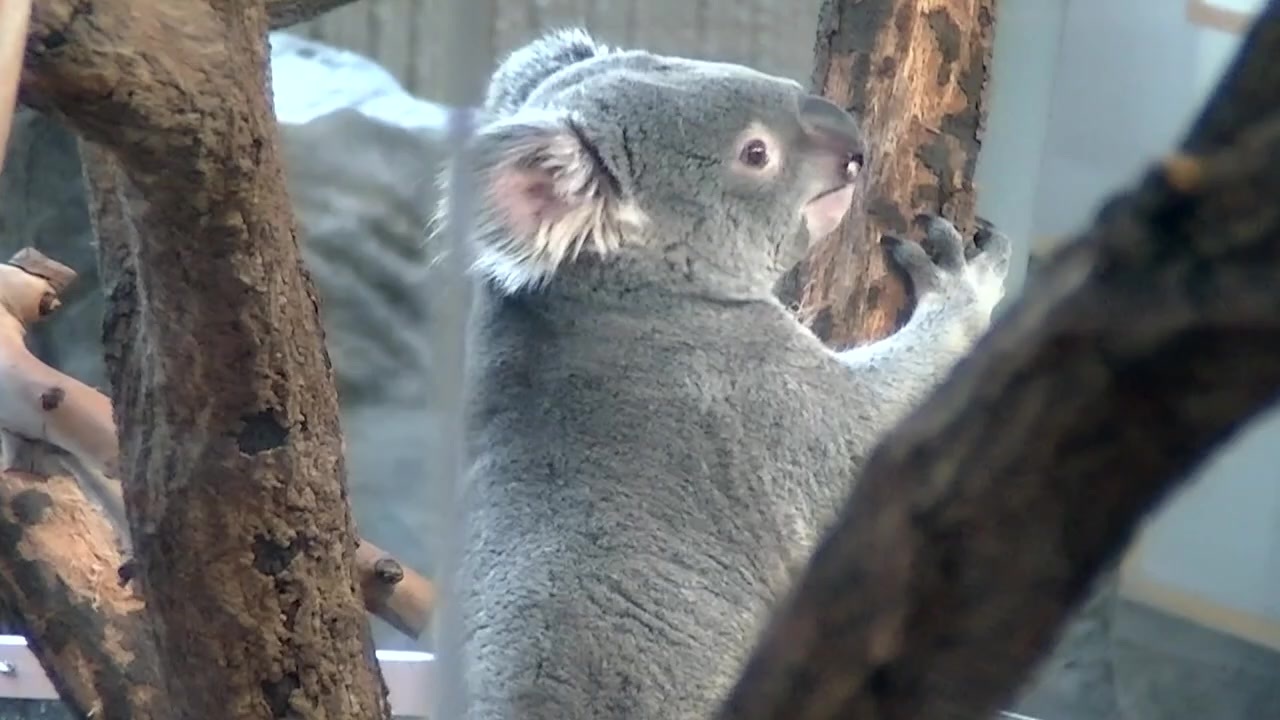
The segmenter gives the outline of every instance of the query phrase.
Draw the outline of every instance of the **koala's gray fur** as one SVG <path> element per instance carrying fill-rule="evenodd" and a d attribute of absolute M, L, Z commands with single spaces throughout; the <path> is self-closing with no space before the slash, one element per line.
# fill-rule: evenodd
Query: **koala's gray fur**
<path fill-rule="evenodd" d="M 864 150 L 855 119 L 792 82 L 737 66 L 600 47 L 580 30 L 549 34 L 512 55 L 494 75 L 486 111 L 493 114 L 474 139 L 471 170 L 478 193 L 471 248 L 479 284 L 471 331 L 468 386 L 468 473 L 460 493 L 461 548 L 440 615 L 460 644 L 441 648 L 441 661 L 460 667 L 461 687 L 444 686 L 440 720 L 706 719 L 735 678 L 767 614 L 786 590 L 849 489 L 872 445 L 972 346 L 1000 297 L 1011 250 L 1006 237 L 988 232 L 968 259 L 960 236 L 946 220 L 934 219 L 927 234 L 933 258 L 917 243 L 896 243 L 892 254 L 911 276 L 919 304 L 907 326 L 884 341 L 838 353 L 828 349 L 773 297 L 772 285 L 847 208 Z M 760 144 L 772 160 L 753 167 Z"/>

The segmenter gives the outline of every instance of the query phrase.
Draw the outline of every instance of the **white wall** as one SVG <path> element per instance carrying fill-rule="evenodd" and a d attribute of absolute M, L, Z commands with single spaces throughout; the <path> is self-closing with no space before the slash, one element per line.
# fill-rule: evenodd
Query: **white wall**
<path fill-rule="evenodd" d="M 1018 292 L 1024 283 L 1030 241 L 1035 235 L 1034 210 L 1044 142 L 1049 123 L 1049 111 L 1065 5 L 1061 0 L 1017 0 L 1000 3 L 989 89 L 987 130 L 975 171 L 978 194 L 978 214 L 990 220 L 1015 241 L 1015 255 L 1006 286 L 1010 294 Z"/>
<path fill-rule="evenodd" d="M 1038 193 L 1033 211 L 1038 243 L 1070 234 L 1089 224 L 1101 201 L 1125 183 L 1131 182 L 1154 160 L 1174 146 L 1195 107 L 1196 87 L 1189 79 L 1195 76 L 1196 32 L 1185 19 L 1184 0 L 1067 0 Z"/>

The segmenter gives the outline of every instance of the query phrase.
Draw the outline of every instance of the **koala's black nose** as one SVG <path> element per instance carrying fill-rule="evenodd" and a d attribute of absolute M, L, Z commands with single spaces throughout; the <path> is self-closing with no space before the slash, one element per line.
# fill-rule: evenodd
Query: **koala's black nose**
<path fill-rule="evenodd" d="M 823 145 L 843 154 L 850 161 L 860 166 L 864 165 L 866 148 L 862 129 L 855 117 L 829 100 L 817 95 L 806 95 L 800 102 L 800 122 L 806 133 Z"/>

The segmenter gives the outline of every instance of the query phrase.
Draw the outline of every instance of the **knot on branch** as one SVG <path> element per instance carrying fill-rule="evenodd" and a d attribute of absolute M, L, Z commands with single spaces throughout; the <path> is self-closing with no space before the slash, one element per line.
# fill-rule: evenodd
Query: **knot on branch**
<path fill-rule="evenodd" d="M 404 569 L 396 559 L 388 557 L 377 560 L 374 566 L 374 576 L 380 582 L 389 586 L 399 583 L 404 577 Z"/>
<path fill-rule="evenodd" d="M 46 390 L 40 395 L 41 407 L 46 412 L 55 410 L 61 405 L 66 395 L 66 391 L 60 387 L 55 386 Z"/>
<path fill-rule="evenodd" d="M 267 409 L 242 418 L 242 427 L 236 437 L 237 444 L 241 452 L 247 455 L 257 455 L 283 446 L 289 436 L 289 430 L 278 418 L 273 410 Z"/>

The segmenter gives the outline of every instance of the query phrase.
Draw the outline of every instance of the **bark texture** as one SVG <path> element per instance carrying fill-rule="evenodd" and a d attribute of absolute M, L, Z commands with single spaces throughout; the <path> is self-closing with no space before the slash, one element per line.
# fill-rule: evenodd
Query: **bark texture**
<path fill-rule="evenodd" d="M 316 297 L 300 258 L 295 225 L 286 193 L 271 106 L 266 46 L 268 15 L 262 0 L 145 2 L 48 0 L 34 7 L 20 95 L 28 102 L 65 120 L 96 148 L 86 163 L 109 300 L 104 329 L 127 504 L 137 560 L 175 718 L 389 718 L 386 691 L 373 658 L 354 565 L 356 538 L 345 493 L 345 472 L 332 371 L 324 347 Z"/>
<path fill-rule="evenodd" d="M 1280 78 L 1273 61 L 1280 51 L 1280 0 L 1271 1 L 1184 146 L 1100 211 L 1091 229 L 1060 250 L 951 377 L 876 450 L 838 523 L 814 555 L 794 594 L 777 614 L 721 714 L 721 720 L 859 718 L 866 720 L 986 719 L 1013 697 L 1097 577 L 1126 547 L 1139 524 L 1213 450 L 1274 402 L 1280 389 L 1280 168 Z"/>
<path fill-rule="evenodd" d="M 953 221 L 969 237 L 973 236 L 975 204 L 974 173 L 986 117 L 985 96 L 994 37 L 995 0 L 825 0 L 820 10 L 812 88 L 861 117 L 870 141 L 864 195 L 845 223 L 812 249 L 808 258 L 791 275 L 780 292 L 821 339 L 843 347 L 878 340 L 899 329 L 912 310 L 905 278 L 889 271 L 879 239 L 884 235 L 907 237 L 920 213 L 938 213 Z"/>
<path fill-rule="evenodd" d="M 121 562 L 112 528 L 70 475 L 2 472 L 0 476 L 0 594 L 8 612 L 22 619 L 30 645 L 65 704 L 82 716 L 105 720 L 166 720 L 170 718 L 157 655 L 147 628 L 148 619 L 142 599 L 118 581 L 117 569 Z"/>

